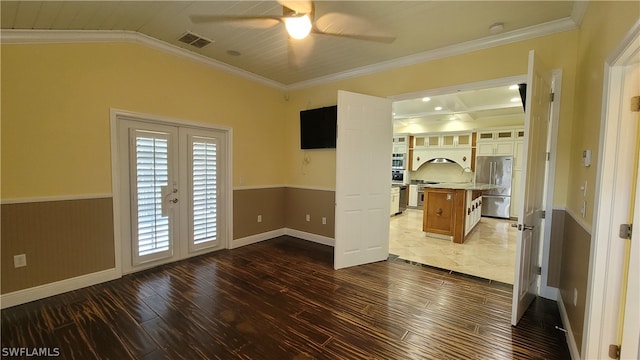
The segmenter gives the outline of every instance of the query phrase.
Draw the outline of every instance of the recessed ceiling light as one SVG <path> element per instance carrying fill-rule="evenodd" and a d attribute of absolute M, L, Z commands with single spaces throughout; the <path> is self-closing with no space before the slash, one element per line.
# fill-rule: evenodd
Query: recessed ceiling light
<path fill-rule="evenodd" d="M 508 89 L 513 90 L 518 90 L 519 88 L 520 87 L 516 84 L 514 84 L 508 87 L 510 88 Z"/>
<path fill-rule="evenodd" d="M 434 108 L 434 110 L 439 111 L 443 109 L 443 107 L 439 106 L 438 106 Z"/>
<path fill-rule="evenodd" d="M 424 102 L 428 102 L 432 99 L 429 97 L 423 97 L 422 100 Z"/>
<path fill-rule="evenodd" d="M 522 100 L 518 97 L 513 97 L 515 98 L 511 98 L 510 101 L 513 102 L 519 102 Z"/>
<path fill-rule="evenodd" d="M 455 116 L 451 116 L 450 115 L 449 120 L 454 121 L 452 120 L 457 120 L 457 117 Z"/>

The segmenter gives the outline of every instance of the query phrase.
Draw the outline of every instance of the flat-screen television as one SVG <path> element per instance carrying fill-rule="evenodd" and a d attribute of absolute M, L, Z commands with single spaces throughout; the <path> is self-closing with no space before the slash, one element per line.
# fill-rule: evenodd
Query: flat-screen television
<path fill-rule="evenodd" d="M 337 128 L 337 106 L 331 106 L 320 108 L 300 111 L 300 137 L 301 149 L 321 149 L 336 148 Z"/>

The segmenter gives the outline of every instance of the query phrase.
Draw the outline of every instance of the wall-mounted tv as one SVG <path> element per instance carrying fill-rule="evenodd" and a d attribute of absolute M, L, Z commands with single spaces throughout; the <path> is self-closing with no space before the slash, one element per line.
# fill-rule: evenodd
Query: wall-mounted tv
<path fill-rule="evenodd" d="M 337 128 L 337 106 L 331 106 L 320 108 L 300 111 L 300 137 L 301 149 L 321 149 L 336 148 Z"/>

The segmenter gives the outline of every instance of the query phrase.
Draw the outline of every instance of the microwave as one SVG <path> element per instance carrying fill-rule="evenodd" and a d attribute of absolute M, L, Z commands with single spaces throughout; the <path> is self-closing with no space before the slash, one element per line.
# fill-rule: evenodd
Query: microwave
<path fill-rule="evenodd" d="M 392 169 L 395 170 L 405 170 L 406 168 L 406 154 L 402 153 L 393 153 L 392 156 Z"/>

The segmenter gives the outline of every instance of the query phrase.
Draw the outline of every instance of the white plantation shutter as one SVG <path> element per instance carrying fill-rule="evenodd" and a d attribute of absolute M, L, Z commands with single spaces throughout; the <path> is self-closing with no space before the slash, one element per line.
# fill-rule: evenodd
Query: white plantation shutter
<path fill-rule="evenodd" d="M 164 257 L 171 255 L 170 219 L 166 209 L 168 201 L 166 192 L 169 184 L 169 138 L 168 134 L 159 133 L 136 130 L 134 134 L 134 148 L 133 155 L 135 159 L 132 165 L 136 168 L 132 171 L 134 184 L 132 184 L 134 208 L 134 235 L 133 248 L 134 263 L 139 263 Z"/>
<path fill-rule="evenodd" d="M 190 241 L 190 246 L 192 250 L 196 250 L 207 247 L 214 246 L 218 237 L 218 168 L 218 146 L 217 139 L 197 136 L 189 136 L 190 162 L 190 208 L 191 212 Z"/>

